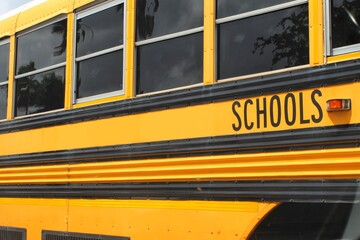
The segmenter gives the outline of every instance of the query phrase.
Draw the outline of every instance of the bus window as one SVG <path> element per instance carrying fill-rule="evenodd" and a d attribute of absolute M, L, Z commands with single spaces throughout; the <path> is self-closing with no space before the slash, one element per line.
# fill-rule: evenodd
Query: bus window
<path fill-rule="evenodd" d="M 137 50 L 136 79 L 136 94 L 142 94 L 202 83 L 203 72 L 203 0 L 137 0 L 136 18 L 137 26 L 136 42 Z"/>
<path fill-rule="evenodd" d="M 330 4 L 330 7 L 326 14 L 330 15 L 327 17 L 329 25 L 326 29 L 331 29 L 328 36 L 328 40 L 330 44 L 328 44 L 328 55 L 334 55 L 357 51 L 360 51 L 360 1 L 356 0 L 332 0 L 327 4 Z"/>
<path fill-rule="evenodd" d="M 0 41 L 0 120 L 4 119 L 6 118 L 7 106 L 8 79 L 9 63 L 9 41 L 7 40 L 3 40 L 5 41 Z"/>
<path fill-rule="evenodd" d="M 118 95 L 123 92 L 123 78 L 124 48 L 124 0 L 118 0 L 105 3 L 78 13 L 76 17 L 76 84 L 75 89 L 76 103 L 107 97 Z"/>
<path fill-rule="evenodd" d="M 308 11 L 307 2 L 302 0 L 275 0 L 269 1 L 249 0 L 245 1 L 217 0 L 217 65 L 217 78 L 221 80 L 235 77 L 297 66 L 304 65 L 309 63 L 309 42 L 308 19 Z"/>
<path fill-rule="evenodd" d="M 259 224 L 248 239 L 251 240 L 286 240 L 290 239 L 295 240 L 321 240 L 360 239 L 360 231 L 358 227 L 360 208 L 360 204 L 338 203 L 283 203 L 267 215 Z"/>
<path fill-rule="evenodd" d="M 65 72 L 66 38 L 67 32 L 67 19 L 55 22 L 39 28 L 20 34 L 17 38 L 16 65 L 15 82 L 15 117 L 44 112 L 52 110 L 64 108 L 64 94 L 65 88 L 64 86 Z"/>

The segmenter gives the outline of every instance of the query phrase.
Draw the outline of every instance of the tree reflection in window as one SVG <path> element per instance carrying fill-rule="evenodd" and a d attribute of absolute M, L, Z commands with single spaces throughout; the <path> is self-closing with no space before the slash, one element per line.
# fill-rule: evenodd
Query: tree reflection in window
<path fill-rule="evenodd" d="M 65 66 L 67 34 L 67 20 L 64 19 L 21 35 L 17 37 L 16 65 L 15 86 L 15 117 L 21 116 L 49 111 L 64 108 L 65 82 Z"/>
<path fill-rule="evenodd" d="M 248 17 L 241 17 L 237 20 L 227 20 L 218 24 L 218 79 L 223 79 L 286 68 L 307 64 L 309 63 L 309 42 L 308 19 L 308 8 L 306 3 L 292 7 L 285 7 L 282 9 Z"/>
<path fill-rule="evenodd" d="M 17 79 L 16 84 L 16 93 L 15 112 L 15 116 L 21 116 L 38 113 L 44 112 L 56 109 L 60 109 L 64 107 L 64 84 L 65 68 L 60 68 L 58 69 L 49 71 L 38 74 L 32 75 Z M 34 63 L 32 61 L 28 66 L 24 66 L 19 70 L 28 71 L 34 68 Z"/>
<path fill-rule="evenodd" d="M 294 11 L 287 17 L 282 18 L 280 22 L 275 26 L 281 29 L 279 32 L 274 34 L 267 37 L 258 37 L 254 45 L 254 49 L 253 53 L 259 52 L 260 55 L 263 55 L 265 51 L 269 51 L 270 48 L 272 52 L 272 65 L 274 66 L 280 62 L 284 62 L 283 67 L 287 68 L 288 67 L 296 66 L 306 64 L 309 62 L 309 47 L 308 24 L 308 15 L 307 6 L 301 6 L 299 11 Z"/>

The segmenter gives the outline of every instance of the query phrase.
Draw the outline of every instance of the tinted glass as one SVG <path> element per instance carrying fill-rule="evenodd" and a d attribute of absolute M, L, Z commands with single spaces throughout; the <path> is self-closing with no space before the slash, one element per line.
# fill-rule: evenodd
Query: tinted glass
<path fill-rule="evenodd" d="M 256 16 L 219 25 L 218 34 L 218 79 L 223 79 L 243 75 L 285 68 L 300 65 L 307 64 L 309 60 L 308 17 L 307 5 L 303 5 Z"/>
<path fill-rule="evenodd" d="M 360 235 L 359 224 L 358 220 L 360 209 L 360 204 L 337 203 L 283 203 L 267 215 L 256 228 L 248 239 L 251 240 L 332 240 L 351 240 L 359 239 Z"/>
<path fill-rule="evenodd" d="M 46 26 L 42 28 L 18 37 L 17 41 L 16 74 L 20 74 L 39 69 L 60 63 L 65 62 L 66 44 L 67 24 L 66 19 L 59 22 Z"/>
<path fill-rule="evenodd" d="M 3 44 L 5 45 L 0 45 L 0 83 L 8 80 L 9 61 L 9 44 Z"/>
<path fill-rule="evenodd" d="M 103 55 L 93 58 L 79 62 L 77 66 L 77 87 L 76 98 L 82 98 L 105 93 L 121 90 L 123 86 L 123 51 L 117 51 L 107 54 Z"/>
<path fill-rule="evenodd" d="M 168 34 L 203 26 L 203 0 L 137 0 L 137 40 L 143 40 Z"/>
<path fill-rule="evenodd" d="M 77 47 L 77 57 L 82 56 L 113 47 L 118 46 L 123 44 L 123 35 L 124 13 L 124 8 L 122 4 L 104 10 L 82 18 L 77 21 L 77 31 L 76 35 Z"/>
<path fill-rule="evenodd" d="M 0 85 L 0 119 L 4 119 L 6 118 L 7 106 L 7 96 L 8 90 L 8 86 L 7 84 L 5 85 Z"/>
<path fill-rule="evenodd" d="M 355 44 L 360 43 L 360 0 L 332 0 L 332 11 L 331 15 L 332 29 L 332 44 L 334 48 Z"/>
<path fill-rule="evenodd" d="M 21 116 L 29 114 L 39 113 L 52 110 L 64 108 L 64 84 L 65 68 L 60 68 L 55 70 L 44 72 L 39 74 L 33 75 L 16 80 L 15 107 L 15 116 Z"/>
<path fill-rule="evenodd" d="M 203 41 L 202 33 L 198 33 L 183 37 L 141 46 L 138 48 L 137 65 L 137 93 L 140 94 L 174 88 L 198 83 L 202 83 L 203 69 L 203 59 L 202 57 Z"/>
<path fill-rule="evenodd" d="M 280 4 L 295 1 L 293 0 L 240 0 L 242 1 L 236 0 L 217 0 L 217 18 L 221 18 L 239 14 L 264 8 L 269 7 Z"/>

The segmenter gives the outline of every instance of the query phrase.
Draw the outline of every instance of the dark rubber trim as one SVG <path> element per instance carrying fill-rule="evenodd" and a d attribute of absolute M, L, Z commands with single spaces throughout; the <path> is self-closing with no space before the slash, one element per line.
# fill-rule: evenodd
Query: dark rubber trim
<path fill-rule="evenodd" d="M 236 182 L 232 181 L 222 182 L 178 182 L 132 183 L 110 184 L 85 184 L 55 185 L 18 185 L 0 186 L 0 197 L 37 198 L 74 198 L 97 199 L 129 199 L 186 200 L 215 200 L 238 201 L 295 202 L 346 202 L 350 203 L 359 201 L 360 195 L 360 184 L 359 180 L 306 181 L 252 181 Z"/>

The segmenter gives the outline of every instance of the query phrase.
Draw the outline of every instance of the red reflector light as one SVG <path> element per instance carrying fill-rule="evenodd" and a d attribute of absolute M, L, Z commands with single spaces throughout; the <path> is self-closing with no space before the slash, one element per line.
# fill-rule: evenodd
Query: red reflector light
<path fill-rule="evenodd" d="M 326 102 L 327 106 L 327 111 L 339 111 L 350 110 L 351 108 L 351 100 L 349 99 L 331 99 Z"/>

